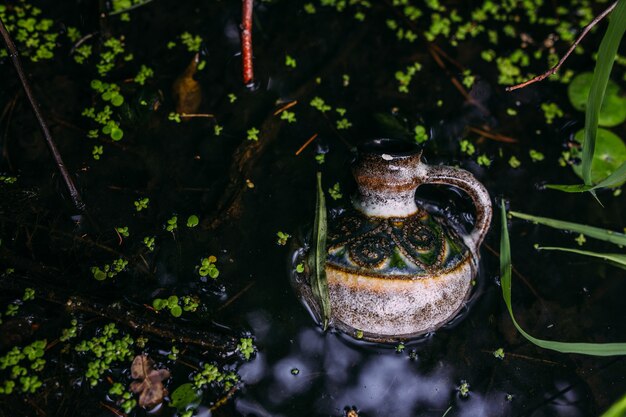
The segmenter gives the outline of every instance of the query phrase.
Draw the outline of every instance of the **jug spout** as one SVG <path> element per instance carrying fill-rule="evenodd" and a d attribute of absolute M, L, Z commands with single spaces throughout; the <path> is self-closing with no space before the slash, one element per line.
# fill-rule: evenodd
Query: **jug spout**
<path fill-rule="evenodd" d="M 426 174 L 426 167 L 421 162 L 421 151 L 417 145 L 405 141 L 390 139 L 377 139 L 368 142 L 359 148 L 357 159 L 354 164 L 352 170 L 357 184 L 358 192 L 352 201 L 355 208 L 367 216 L 390 218 L 397 218 L 408 217 L 415 214 L 418 210 L 415 199 L 415 191 L 422 182 Z"/>

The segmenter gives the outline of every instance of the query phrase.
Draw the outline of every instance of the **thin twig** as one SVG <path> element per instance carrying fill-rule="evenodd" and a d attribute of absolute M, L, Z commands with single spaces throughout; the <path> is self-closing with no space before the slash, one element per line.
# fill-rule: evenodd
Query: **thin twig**
<path fill-rule="evenodd" d="M 180 116 L 182 118 L 212 118 L 216 117 L 212 114 L 204 113 L 181 113 Z"/>
<path fill-rule="evenodd" d="M 255 281 L 252 281 L 236 294 L 225 302 L 225 303 L 218 308 L 217 311 L 221 311 L 227 307 L 235 301 L 251 288 L 255 283 Z"/>
<path fill-rule="evenodd" d="M 245 85 L 252 83 L 254 78 L 252 58 L 252 22 L 253 0 L 242 0 L 242 14 L 241 37 L 242 58 L 243 72 L 243 81 Z"/>
<path fill-rule="evenodd" d="M 37 119 L 48 146 L 51 152 L 75 207 L 78 211 L 83 211 L 85 206 L 72 178 L 67 169 L 58 150 L 46 123 L 37 104 L 22 67 L 18 52 L 12 39 L 0 17 L 0 33 L 2 36 L 9 52 L 9 55 L 12 61 L 22 85 Z"/>
<path fill-rule="evenodd" d="M 495 133 L 482 129 L 471 126 L 469 126 L 468 129 L 473 132 L 481 135 L 486 138 L 491 139 L 495 141 L 507 143 L 517 143 L 518 141 L 514 138 Z"/>
<path fill-rule="evenodd" d="M 311 143 L 317 138 L 318 134 L 319 133 L 315 133 L 295 152 L 296 157 L 297 156 Z"/>
<path fill-rule="evenodd" d="M 584 29 L 562 58 L 558 62 L 555 66 L 544 73 L 522 83 L 507 87 L 505 90 L 508 92 L 525 87 L 531 84 L 541 81 L 557 72 L 565 61 L 571 54 L 591 29 L 614 9 L 617 5 L 617 1 L 610 5 L 607 9 L 591 21 Z"/>
<path fill-rule="evenodd" d="M 296 105 L 299 102 L 296 100 L 292 100 L 294 101 L 289 102 L 278 109 L 274 112 L 274 116 L 276 116 L 283 112 L 284 111 Z"/>
<path fill-rule="evenodd" d="M 75 43 L 70 51 L 69 55 L 72 55 L 78 47 L 79 47 L 85 42 L 97 34 L 97 32 L 93 32 L 86 35 L 81 38 Z"/>

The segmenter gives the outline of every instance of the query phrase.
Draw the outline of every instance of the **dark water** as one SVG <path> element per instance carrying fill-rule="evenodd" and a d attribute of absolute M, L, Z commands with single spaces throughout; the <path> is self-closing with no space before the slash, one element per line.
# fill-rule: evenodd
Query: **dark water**
<path fill-rule="evenodd" d="M 456 49 L 439 44 L 479 77 L 471 92 L 482 108 L 468 104 L 429 55 L 423 43 L 400 43 L 384 24 L 396 14 L 383 2 L 374 4 L 364 24 L 353 19 L 353 11 L 340 13 L 317 5 L 317 15 L 304 14 L 301 2 L 258 2 L 255 11 L 254 51 L 257 86 L 251 91 L 240 84 L 239 35 L 240 2 L 172 2 L 157 0 L 132 12 L 131 24 L 110 19 L 108 30 L 124 35 L 135 60 L 111 73 L 110 82 L 133 77 L 141 62 L 155 68 L 155 77 L 142 88 L 122 85 L 128 102 L 142 94 L 163 99 L 159 109 L 124 121 L 125 137 L 119 144 L 102 143 L 106 151 L 99 162 L 90 157 L 95 140 L 84 137 L 91 125 L 79 113 L 94 100 L 88 84 L 97 75 L 92 67 L 78 67 L 68 56 L 70 43 L 61 44 L 53 61 L 24 64 L 67 165 L 77 179 L 92 218 L 75 226 L 72 209 L 8 60 L 0 64 L 0 112 L 15 98 L 15 108 L 0 119 L 0 172 L 19 176 L 16 185 L 0 185 L 0 267 L 15 269 L 15 275 L 3 274 L 2 307 L 20 297 L 26 285 L 59 299 L 75 294 L 102 306 L 118 302 L 139 312 L 145 323 L 170 323 L 176 328 L 238 336 L 251 332 L 259 353 L 248 363 L 185 343 L 179 362 L 166 359 L 172 341 L 150 335 L 145 351 L 172 372 L 169 391 L 187 381 L 193 365 L 211 360 L 238 370 L 243 382 L 231 400 L 212 415 L 265 416 L 340 416 L 353 408 L 365 416 L 595 416 L 626 392 L 626 366 L 621 359 L 558 354 L 531 345 L 513 328 L 498 285 L 499 217 L 496 213 L 483 249 L 479 282 L 471 306 L 456 323 L 407 345 L 401 353 L 393 346 L 360 343 L 332 331 L 324 334 L 297 300 L 289 284 L 289 247 L 276 244 L 278 230 L 294 236 L 314 220 L 315 172 L 322 169 L 326 189 L 339 182 L 344 196 L 330 206 L 346 205 L 354 187 L 350 175 L 351 148 L 370 138 L 410 136 L 415 123 L 426 125 L 431 136 L 423 154 L 429 163 L 456 164 L 474 173 L 487 187 L 495 203 L 504 197 L 513 210 L 620 230 L 624 227 L 624 197 L 602 192 L 603 209 L 589 196 L 539 190 L 541 183 L 575 183 L 579 179 L 556 162 L 571 134 L 582 127 L 583 116 L 569 106 L 563 84 L 545 83 L 511 94 L 498 85 L 495 64 L 481 61 L 482 37 Z M 532 244 L 575 246 L 574 237 L 514 219 L 510 229 L 514 264 L 524 279 L 514 275 L 513 304 L 519 323 L 534 336 L 566 341 L 622 341 L 626 328 L 623 318 L 624 271 L 568 254 L 536 252 Z M 0 397 L 0 415 L 113 415 L 106 400 L 107 382 L 92 390 L 83 381 L 85 358 L 59 348 L 50 348 L 42 393 Z M 55 341 L 74 315 L 79 319 L 85 339 L 109 321 L 92 312 L 71 313 L 45 297 L 24 305 L 15 319 L 3 317 L 1 353 L 43 337 Z M 186 66 L 192 55 L 180 47 L 170 50 L 165 44 L 184 31 L 201 34 L 206 68 L 197 75 L 204 93 L 199 112 L 214 113 L 224 133 L 214 137 L 212 119 L 196 119 L 179 125 L 166 119 L 174 107 L 170 92 L 172 82 Z M 77 25 L 83 34 L 101 29 L 95 4 L 78 1 L 56 8 L 40 5 L 59 25 Z M 451 189 L 426 185 L 418 191 L 420 197 L 437 202 L 459 221 L 469 225 L 474 216 L 468 199 Z M 204 306 L 178 320 L 143 307 L 171 294 L 198 294 Z M 89 267 L 110 262 L 116 257 L 102 245 L 130 258 L 129 270 L 104 283 L 93 280 Z M 241 174 L 228 171 L 236 149 L 246 149 L 246 131 L 254 126 L 262 131 Z M 336 130 L 336 113 L 323 116 L 308 104 L 317 95 L 334 107 L 346 107 L 351 129 Z M 423 65 L 406 94 L 398 93 L 394 73 L 417 61 Z M 493 164 L 486 169 L 459 151 L 458 141 L 472 136 L 478 152 L 490 155 Z M 464 130 L 469 126 L 487 127 L 519 140 L 515 145 L 480 139 Z M 194 269 L 201 257 L 218 256 L 219 279 L 201 280 Z M 297 123 L 289 124 L 272 115 L 280 104 L 295 99 Z M 539 106 L 546 100 L 558 103 L 565 115 L 547 126 Z M 198 415 L 211 415 L 208 409 L 221 394 L 218 389 L 208 389 Z M 108 376 L 129 385 L 128 365 L 119 364 Z M 157 237 L 157 251 L 147 254 L 140 240 L 149 234 Z M 176 213 L 180 226 L 174 235 L 163 230 L 163 224 Z M 120 245 L 113 227 L 128 225 L 132 235 Z M 575 70 L 591 69 L 592 60 L 575 56 L 571 64 Z M 150 197 L 150 209 L 137 213 L 132 202 L 141 197 Z M 320 136 L 297 157 L 293 153 L 315 132 Z M 544 152 L 545 161 L 533 163 L 528 156 L 529 148 Z M 200 216 L 200 228 L 184 227 L 190 213 Z M 584 249 L 611 251 L 610 247 L 589 241 Z M 295 70 L 284 66 L 286 53 L 298 59 Z M 515 154 L 523 165 L 513 170 L 506 161 Z M 118 325 L 135 337 L 148 333 Z M 154 414 L 171 416 L 174 409 L 163 407 Z M 326 152 L 323 166 L 314 159 L 317 152 Z M 493 357 L 497 348 L 504 348 L 504 360 Z M 459 391 L 464 382 L 470 385 L 466 398 Z M 518 109 L 516 117 L 506 115 L 506 108 Z M 229 104 L 228 93 L 237 94 L 237 101 Z"/>

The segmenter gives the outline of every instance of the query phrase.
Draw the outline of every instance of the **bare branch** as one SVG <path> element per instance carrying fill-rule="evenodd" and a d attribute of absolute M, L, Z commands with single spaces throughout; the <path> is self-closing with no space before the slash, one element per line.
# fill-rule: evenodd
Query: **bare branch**
<path fill-rule="evenodd" d="M 553 68 L 533 78 L 522 83 L 507 87 L 505 90 L 508 92 L 525 87 L 536 82 L 541 81 L 557 72 L 565 61 L 571 54 L 591 29 L 614 9 L 617 5 L 617 1 L 615 1 L 603 12 L 591 21 L 584 29 L 575 41 L 570 47 L 566 53 Z"/>

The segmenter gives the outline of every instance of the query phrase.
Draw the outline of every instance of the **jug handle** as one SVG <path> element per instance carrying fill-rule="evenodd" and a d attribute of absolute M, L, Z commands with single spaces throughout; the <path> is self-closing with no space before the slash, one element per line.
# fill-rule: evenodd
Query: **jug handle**
<path fill-rule="evenodd" d="M 492 214 L 492 207 L 490 197 L 485 187 L 469 172 L 463 169 L 446 166 L 431 166 L 423 164 L 426 169 L 422 171 L 424 176 L 422 179 L 424 183 L 452 185 L 462 190 L 470 196 L 476 211 L 476 219 L 474 227 L 469 236 L 469 240 L 475 250 L 477 250 L 482 242 L 490 226 Z"/>

